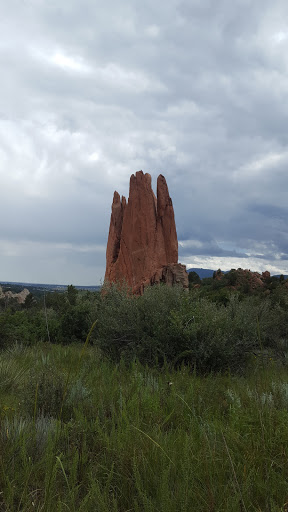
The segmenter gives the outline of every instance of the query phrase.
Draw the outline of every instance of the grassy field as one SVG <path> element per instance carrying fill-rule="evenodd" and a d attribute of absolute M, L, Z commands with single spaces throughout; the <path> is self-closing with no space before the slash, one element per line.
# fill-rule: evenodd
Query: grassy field
<path fill-rule="evenodd" d="M 17 345 L 0 353 L 0 510 L 4 512 L 29 511 L 118 512 L 243 511 L 284 512 L 288 510 L 288 388 L 287 369 L 270 360 L 264 364 L 257 358 L 253 359 L 245 376 L 220 375 L 198 376 L 183 366 L 176 372 L 168 369 L 154 370 L 136 363 L 126 366 L 122 363 L 115 365 L 103 358 L 95 348 L 89 347 L 83 351 L 82 345 L 59 346 L 46 343 L 26 348 Z"/>

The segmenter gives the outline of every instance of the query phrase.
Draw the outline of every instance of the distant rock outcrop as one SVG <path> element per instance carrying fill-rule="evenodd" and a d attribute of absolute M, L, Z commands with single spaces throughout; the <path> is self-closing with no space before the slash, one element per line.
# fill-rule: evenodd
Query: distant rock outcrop
<path fill-rule="evenodd" d="M 240 289 L 244 290 L 248 293 L 256 290 L 265 289 L 269 284 L 271 279 L 270 272 L 266 271 L 261 274 L 257 272 L 252 272 L 251 270 L 238 268 L 239 269 L 231 269 L 228 273 L 223 273 L 220 269 L 213 273 L 213 277 L 214 281 L 219 281 L 222 285 L 235 290 Z"/>
<path fill-rule="evenodd" d="M 24 304 L 27 297 L 30 293 L 28 289 L 26 288 L 24 288 L 21 292 L 17 293 L 13 293 L 13 292 L 9 290 L 5 292 L 4 293 L 1 285 L 0 288 L 0 299 L 6 298 L 7 299 L 15 299 L 17 300 L 19 304 Z"/>
<path fill-rule="evenodd" d="M 149 285 L 164 282 L 170 285 L 180 283 L 188 289 L 188 277 L 185 266 L 178 263 L 178 245 L 173 206 L 164 176 L 160 175 L 157 180 L 157 199 L 151 187 L 151 175 L 140 171 L 130 177 L 129 198 L 127 204 L 124 196 L 120 199 L 118 192 L 114 192 L 110 225 L 106 256 L 106 266 L 105 281 L 110 283 L 125 281 L 135 294 L 142 294 L 145 287 Z"/>

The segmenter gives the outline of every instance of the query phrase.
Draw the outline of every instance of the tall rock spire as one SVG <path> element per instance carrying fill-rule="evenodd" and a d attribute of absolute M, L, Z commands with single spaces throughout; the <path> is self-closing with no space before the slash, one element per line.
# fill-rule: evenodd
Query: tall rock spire
<path fill-rule="evenodd" d="M 164 176 L 160 175 L 157 181 L 157 200 L 151 186 L 151 176 L 140 171 L 130 177 L 129 199 L 127 205 L 125 197 L 120 198 L 118 192 L 114 192 L 106 257 L 106 266 L 105 281 L 114 282 L 125 280 L 132 289 L 133 293 L 142 293 L 145 286 L 162 281 L 172 284 L 179 281 L 186 287 L 188 286 L 188 278 L 185 267 L 178 263 L 178 245 L 173 206 Z"/>

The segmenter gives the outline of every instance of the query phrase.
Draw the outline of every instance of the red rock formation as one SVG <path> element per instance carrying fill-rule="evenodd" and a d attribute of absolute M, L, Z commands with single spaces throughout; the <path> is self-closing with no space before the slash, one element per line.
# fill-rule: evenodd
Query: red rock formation
<path fill-rule="evenodd" d="M 262 279 L 267 280 L 271 279 L 270 278 L 270 272 L 266 270 L 267 271 L 262 272 Z"/>
<path fill-rule="evenodd" d="M 178 245 L 173 206 L 164 176 L 160 175 L 157 181 L 157 200 L 151 186 L 151 176 L 140 171 L 130 177 L 130 186 L 128 203 L 123 195 L 121 201 L 118 192 L 114 193 L 106 257 L 106 265 L 105 282 L 115 282 L 125 280 L 132 289 L 133 293 L 142 293 L 145 286 L 160 282 L 171 284 L 182 282 L 183 286 L 188 287 L 188 277 L 184 265 L 178 265 Z"/>
<path fill-rule="evenodd" d="M 221 270 L 222 269 L 219 269 L 213 273 L 213 278 L 218 281 L 219 281 L 223 278 L 224 274 Z"/>
<path fill-rule="evenodd" d="M 154 275 L 150 280 L 150 284 L 154 284 L 165 283 L 171 286 L 178 284 L 182 284 L 186 288 L 187 286 L 185 285 L 187 278 L 186 266 L 179 263 L 171 264 L 164 266 L 157 270 L 157 271 Z"/>
<path fill-rule="evenodd" d="M 227 281 L 227 274 L 225 274 L 219 269 L 215 274 L 215 279 L 219 281 L 226 281 L 228 287 L 234 290 L 243 288 L 244 287 L 251 292 L 265 288 L 265 287 L 269 281 L 270 275 L 270 271 L 265 271 L 261 274 L 257 272 L 252 272 L 251 270 L 238 268 L 237 270 L 233 269 L 228 273 L 228 282 Z M 232 282 L 229 278 L 229 274 L 231 279 L 233 276 L 233 285 L 229 284 Z"/>

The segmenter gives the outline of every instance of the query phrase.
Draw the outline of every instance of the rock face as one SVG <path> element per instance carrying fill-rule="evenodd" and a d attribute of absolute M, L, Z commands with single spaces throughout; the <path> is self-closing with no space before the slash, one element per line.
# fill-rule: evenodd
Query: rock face
<path fill-rule="evenodd" d="M 130 177 L 129 198 L 127 204 L 124 196 L 120 199 L 118 192 L 114 192 L 110 225 L 106 256 L 106 266 L 105 281 L 111 283 L 125 280 L 134 293 L 142 294 L 145 286 L 162 282 L 172 285 L 179 282 L 186 288 L 188 287 L 188 277 L 185 266 L 178 263 L 178 245 L 173 206 L 164 176 L 160 175 L 157 181 L 157 199 L 151 187 L 151 176 L 140 171 Z"/>

